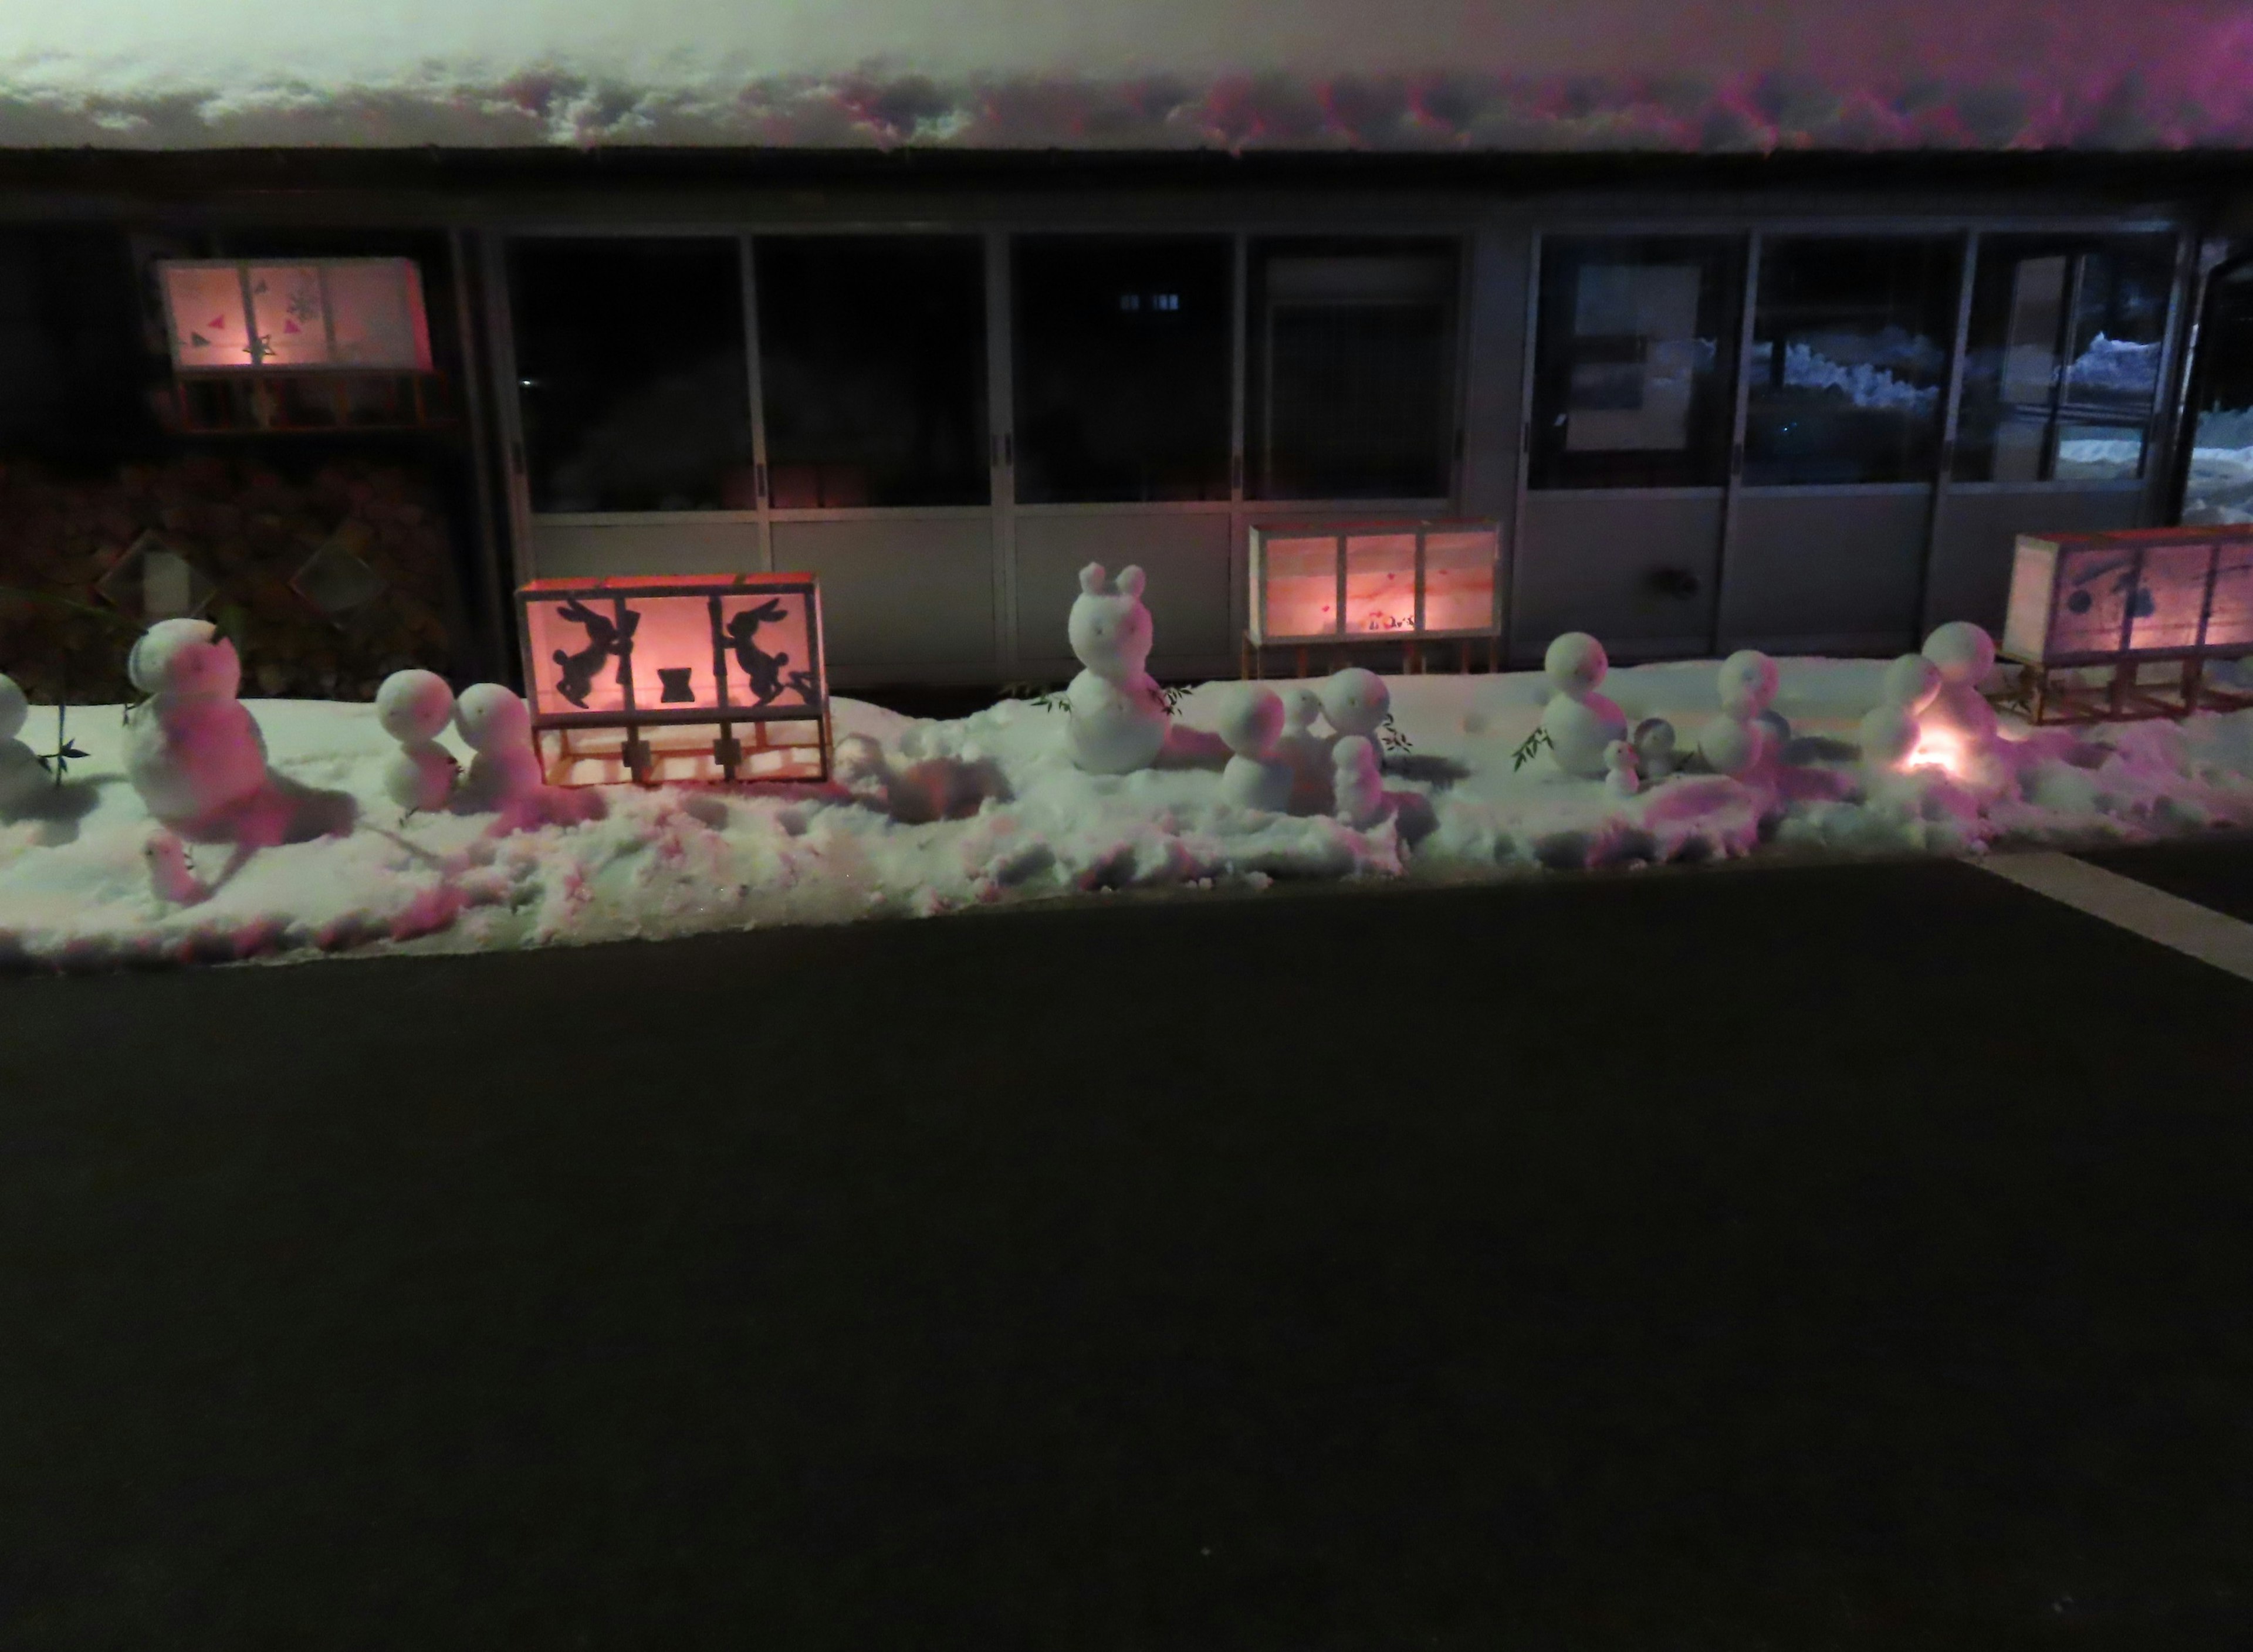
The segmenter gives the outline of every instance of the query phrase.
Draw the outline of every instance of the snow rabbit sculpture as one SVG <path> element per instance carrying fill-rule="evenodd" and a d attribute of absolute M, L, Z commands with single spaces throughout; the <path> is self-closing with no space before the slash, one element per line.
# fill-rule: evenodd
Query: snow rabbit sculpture
<path fill-rule="evenodd" d="M 1095 773 L 1122 774 L 1148 767 L 1164 746 L 1169 719 L 1156 684 L 1143 668 L 1154 640 L 1151 617 L 1141 601 L 1145 576 L 1138 566 L 1120 569 L 1113 594 L 1103 590 L 1106 570 L 1092 562 L 1080 571 L 1080 591 L 1071 609 L 1067 627 L 1072 651 L 1084 667 L 1067 689 L 1068 735 L 1073 761 L 1079 769 Z"/>

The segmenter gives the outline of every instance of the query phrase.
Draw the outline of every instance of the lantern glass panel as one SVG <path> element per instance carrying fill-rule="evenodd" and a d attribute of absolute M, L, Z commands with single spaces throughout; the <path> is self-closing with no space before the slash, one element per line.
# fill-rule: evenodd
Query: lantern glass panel
<path fill-rule="evenodd" d="M 1346 540 L 1347 592 L 1344 630 L 1351 635 L 1412 631 L 1416 625 L 1415 580 L 1416 534 L 1410 532 L 1352 534 Z"/>
<path fill-rule="evenodd" d="M 2202 543 L 2146 546 L 2135 597 L 2128 645 L 2139 652 L 2191 648 L 2198 645 L 2208 575 L 2212 563 L 2213 546 Z"/>
<path fill-rule="evenodd" d="M 2136 554 L 2131 548 L 2099 545 L 2061 549 L 2047 651 L 2053 656 L 2117 652 L 2136 584 Z"/>
<path fill-rule="evenodd" d="M 637 617 L 631 656 L 634 704 L 638 711 L 678 712 L 718 705 L 708 599 L 701 595 L 686 596 L 641 596 L 626 598 L 627 610 Z"/>
<path fill-rule="evenodd" d="M 1427 533 L 1425 543 L 1423 629 L 1428 633 L 1491 630 L 1495 622 L 1496 537 L 1489 531 L 1434 531 Z"/>
<path fill-rule="evenodd" d="M 527 604 L 527 616 L 533 666 L 533 699 L 536 713 L 545 715 L 624 712 L 626 700 L 617 666 L 617 602 L 605 596 L 590 592 L 585 596 L 534 601 Z"/>
<path fill-rule="evenodd" d="M 234 266 L 170 264 L 164 267 L 164 278 L 176 361 L 182 370 L 241 368 L 250 365 L 246 316 L 240 269 Z"/>
<path fill-rule="evenodd" d="M 721 603 L 721 623 L 725 645 L 728 703 L 732 707 L 805 706 L 813 704 L 816 694 L 809 676 L 813 655 L 805 596 L 795 593 L 728 596 Z"/>
<path fill-rule="evenodd" d="M 2211 606 L 2203 638 L 2206 646 L 2253 645 L 2253 540 L 2226 540 L 2218 545 Z"/>
<path fill-rule="evenodd" d="M 1336 607 L 1337 543 L 1335 534 L 1317 537 L 1270 538 L 1264 544 L 1266 576 L 1264 636 L 1283 638 L 1333 636 L 1339 631 Z"/>
<path fill-rule="evenodd" d="M 251 265 L 248 271 L 251 294 L 251 319 L 255 336 L 252 361 L 260 366 L 285 369 L 327 366 L 331 360 L 319 268 L 311 264 L 268 265 Z"/>
<path fill-rule="evenodd" d="M 432 360 L 418 268 L 411 259 L 345 261 L 327 265 L 326 271 L 334 361 L 341 366 L 429 372 Z"/>

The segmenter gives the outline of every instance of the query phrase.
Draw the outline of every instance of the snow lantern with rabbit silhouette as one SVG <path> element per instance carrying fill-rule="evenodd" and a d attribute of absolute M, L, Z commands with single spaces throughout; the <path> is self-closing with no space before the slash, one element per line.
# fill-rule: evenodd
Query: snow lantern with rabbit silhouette
<path fill-rule="evenodd" d="M 810 573 L 735 575 L 622 576 L 534 582 L 518 591 L 534 736 L 548 784 L 826 781 L 831 773 L 831 743 L 818 582 Z"/>

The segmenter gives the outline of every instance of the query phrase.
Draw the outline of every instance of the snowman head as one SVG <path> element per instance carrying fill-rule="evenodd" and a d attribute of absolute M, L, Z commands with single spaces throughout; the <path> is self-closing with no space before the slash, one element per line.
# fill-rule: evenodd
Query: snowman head
<path fill-rule="evenodd" d="M 1373 736 L 1389 714 L 1389 692 L 1382 678 L 1369 669 L 1356 666 L 1341 670 L 1325 681 L 1317 694 L 1325 717 L 1342 735 Z"/>
<path fill-rule="evenodd" d="M 1273 689 L 1259 684 L 1243 684 L 1234 691 L 1221 713 L 1217 731 L 1232 753 L 1254 759 L 1270 756 L 1283 727 L 1284 709 L 1281 697 Z"/>
<path fill-rule="evenodd" d="M 241 662 L 234 648 L 209 622 L 187 617 L 161 621 L 143 633 L 129 652 L 127 666 L 129 679 L 143 694 L 201 698 L 234 698 L 240 687 Z"/>
<path fill-rule="evenodd" d="M 404 744 L 431 742 L 448 724 L 456 707 L 450 685 L 436 673 L 426 670 L 412 669 L 392 673 L 380 687 L 375 701 L 378 721 L 387 734 Z"/>
<path fill-rule="evenodd" d="M 464 691 L 454 707 L 454 720 L 458 733 L 471 749 L 482 753 L 527 746 L 530 736 L 530 714 L 521 698 L 500 684 L 477 684 Z"/>
<path fill-rule="evenodd" d="M 1293 690 L 1286 700 L 1286 729 L 1292 735 L 1308 734 L 1322 711 L 1321 698 L 1312 687 L 1301 687 Z"/>
<path fill-rule="evenodd" d="M 1941 625 L 1927 638 L 1922 652 L 1938 669 L 1944 682 L 1953 684 L 1976 684 L 1984 679 L 1995 662 L 1994 643 L 1984 630 L 1971 622 L 1957 621 Z"/>
<path fill-rule="evenodd" d="M 1605 749 L 1604 758 L 1607 769 L 1613 771 L 1636 771 L 1637 765 L 1637 753 L 1630 742 L 1622 739 L 1610 742 Z"/>
<path fill-rule="evenodd" d="M 1576 697 L 1592 692 L 1608 673 L 1608 656 L 1601 642 L 1589 633 L 1575 631 L 1561 634 L 1552 640 L 1545 655 L 1544 669 L 1552 685 L 1561 692 Z"/>
<path fill-rule="evenodd" d="M 1733 718 L 1749 719 L 1767 709 L 1775 695 L 1778 681 L 1778 668 L 1773 659 L 1758 651 L 1744 650 L 1733 654 L 1723 662 L 1719 673 L 1719 687 L 1723 714 Z"/>
<path fill-rule="evenodd" d="M 1901 655 L 1887 666 L 1881 682 L 1880 704 L 1902 707 L 1913 714 L 1922 712 L 1936 695 L 1943 681 L 1940 667 L 1923 653 Z"/>
<path fill-rule="evenodd" d="M 1153 619 L 1140 599 L 1144 586 L 1144 572 L 1133 565 L 1120 570 L 1114 594 L 1104 591 L 1106 571 L 1100 563 L 1090 563 L 1079 572 L 1080 590 L 1069 614 L 1068 635 L 1074 654 L 1086 669 L 1103 678 L 1115 680 L 1140 673 L 1153 643 Z"/>

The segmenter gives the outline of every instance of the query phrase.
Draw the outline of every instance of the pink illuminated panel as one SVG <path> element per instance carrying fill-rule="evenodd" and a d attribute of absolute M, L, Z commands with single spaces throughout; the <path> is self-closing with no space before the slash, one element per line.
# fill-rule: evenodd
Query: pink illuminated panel
<path fill-rule="evenodd" d="M 339 366 L 429 372 L 432 362 L 418 268 L 410 259 L 342 261 L 324 267 L 333 333 L 333 359 Z"/>
<path fill-rule="evenodd" d="M 627 617 L 621 622 L 617 601 L 597 591 L 529 601 L 525 608 L 530 652 L 532 701 L 536 715 L 562 715 L 591 713 L 624 713 L 626 702 L 619 670 L 622 642 L 638 642 L 640 600 L 626 603 Z"/>
<path fill-rule="evenodd" d="M 330 364 L 327 312 L 318 265 L 253 265 L 249 269 L 252 315 L 257 334 L 250 359 L 256 363 L 281 368 L 323 367 Z"/>
<path fill-rule="evenodd" d="M 2218 545 L 2210 613 L 2203 641 L 2209 646 L 2243 645 L 2253 649 L 2253 540 L 2226 540 Z"/>
<path fill-rule="evenodd" d="M 1416 629 L 1416 533 L 1407 532 L 1353 533 L 1346 540 L 1347 592 L 1344 630 L 1352 634 L 1412 632 Z"/>
<path fill-rule="evenodd" d="M 2059 556 L 2047 647 L 2051 656 L 2118 652 L 2136 581 L 2136 552 L 2129 547 L 2099 544 L 2062 547 Z"/>
<path fill-rule="evenodd" d="M 1272 640 L 1334 637 L 1340 631 L 1336 609 L 1337 542 L 1335 533 L 1317 537 L 1270 538 L 1265 541 L 1264 636 Z"/>
<path fill-rule="evenodd" d="M 266 369 L 284 372 L 335 369 L 428 373 L 433 367 L 418 268 L 410 259 L 386 258 L 278 263 L 167 262 L 161 267 L 175 365 L 183 371 Z"/>
<path fill-rule="evenodd" d="M 795 593 L 729 596 L 721 602 L 721 623 L 728 702 L 732 706 L 804 705 L 811 703 L 819 692 L 810 674 L 813 654 L 806 598 Z"/>
<path fill-rule="evenodd" d="M 2215 547 L 2208 541 L 2186 544 L 2154 544 L 2145 547 L 2138 590 L 2133 600 L 2128 646 L 2134 651 L 2157 651 L 2193 648 L 2198 645 L 2208 574 Z"/>
<path fill-rule="evenodd" d="M 164 268 L 164 282 L 174 361 L 180 369 L 243 368 L 250 365 L 241 275 L 236 265 L 170 264 Z"/>
<path fill-rule="evenodd" d="M 1434 530 L 1426 533 L 1424 556 L 1423 630 L 1426 633 L 1488 632 L 1496 628 L 1496 534 L 1491 530 L 1457 531 Z"/>

